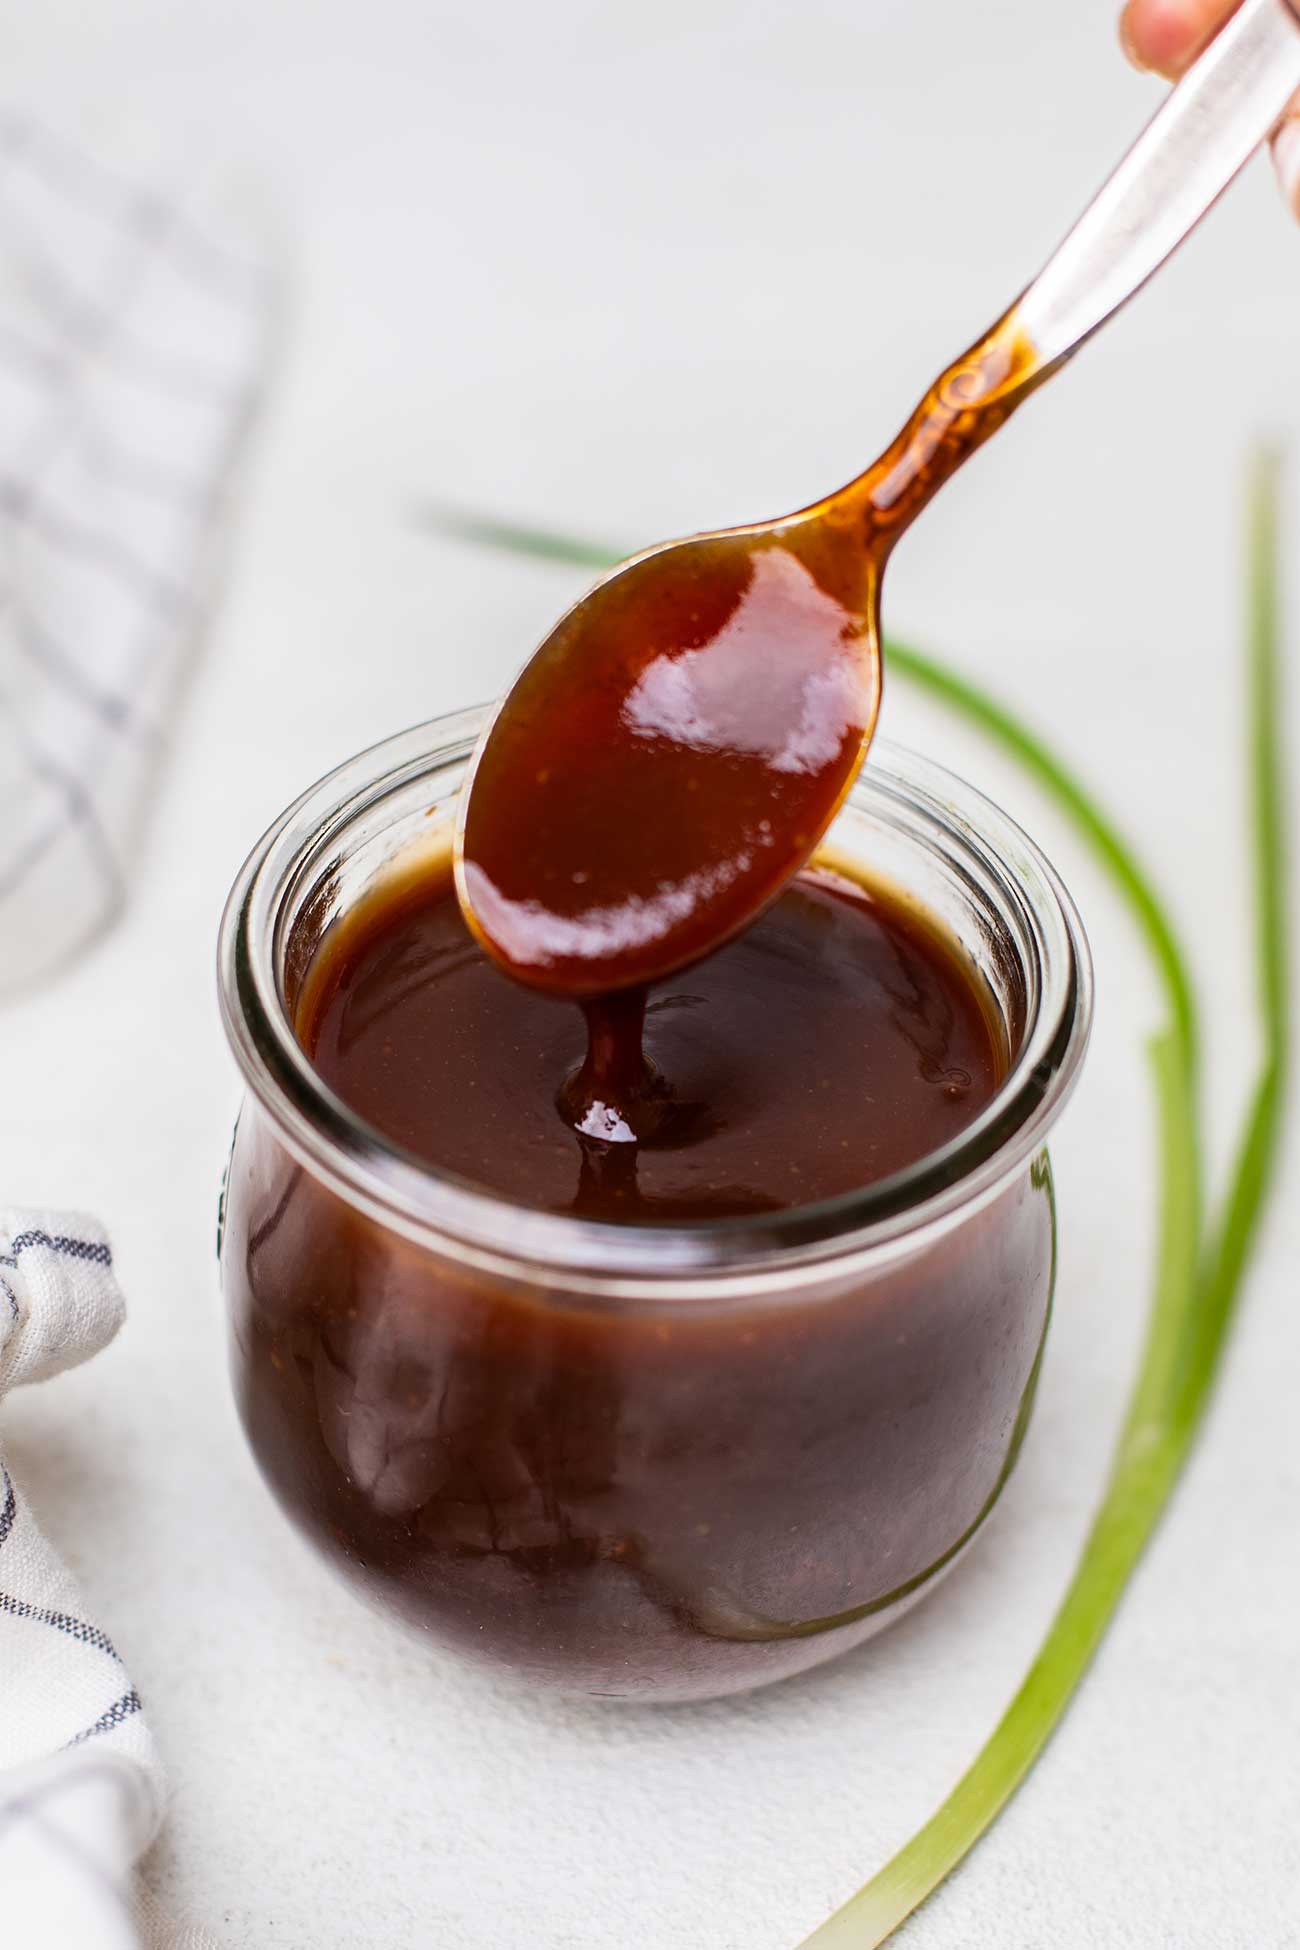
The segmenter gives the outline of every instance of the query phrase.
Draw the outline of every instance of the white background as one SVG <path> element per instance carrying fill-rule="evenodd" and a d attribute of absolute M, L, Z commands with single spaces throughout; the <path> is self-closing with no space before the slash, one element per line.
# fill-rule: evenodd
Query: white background
<path fill-rule="evenodd" d="M 1037 1424 L 995 1527 L 934 1603 L 872 1649 L 750 1702 L 654 1713 L 534 1699 L 405 1640 L 358 1609 L 296 1542 L 259 1485 L 229 1405 L 213 1248 L 217 1185 L 238 1091 L 216 1020 L 211 964 L 219 907 L 241 855 L 282 804 L 328 765 L 397 726 L 496 692 L 578 584 L 568 572 L 477 555 L 421 529 L 421 497 L 449 497 L 627 542 L 785 510 L 833 486 L 872 457 L 929 379 L 1024 283 L 1159 97 L 1120 62 L 1108 0 L 806 0 L 468 6 L 395 0 L 41 0 L 6 46 L 6 89 L 72 124 L 108 115 L 160 127 L 247 164 L 285 237 L 289 302 L 224 602 L 185 699 L 127 916 L 73 972 L 0 1015 L 0 1185 L 7 1200 L 87 1206 L 111 1226 L 132 1318 L 105 1358 L 6 1410 L 11 1461 L 143 1689 L 174 1776 L 174 1815 L 150 1869 L 157 1888 L 235 1948 L 786 1950 L 889 1855 L 935 1804 L 989 1729 L 1050 1615 L 1098 1488 L 1137 1341 L 1151 1241 L 1151 1112 L 1141 1048 L 1155 1005 L 1126 924 L 1069 835 L 1006 765 L 893 684 L 884 726 L 965 770 L 1017 812 L 1054 853 L 1084 908 L 1099 963 L 1099 1024 L 1088 1073 L 1056 1143 L 1065 1260 Z M 887 620 L 1014 701 L 1100 789 L 1150 862 L 1195 956 L 1207 1016 L 1214 1161 L 1229 1149 L 1254 1052 L 1243 843 L 1239 626 L 1241 465 L 1252 434 L 1296 431 L 1300 248 L 1258 166 L 1150 292 L 948 489 L 891 567 Z M 1295 1403 L 1300 1374 L 1295 1163 L 1290 1157 L 1204 1443 L 1063 1734 L 989 1840 L 903 1938 L 932 1949 L 1300 1944 Z"/>

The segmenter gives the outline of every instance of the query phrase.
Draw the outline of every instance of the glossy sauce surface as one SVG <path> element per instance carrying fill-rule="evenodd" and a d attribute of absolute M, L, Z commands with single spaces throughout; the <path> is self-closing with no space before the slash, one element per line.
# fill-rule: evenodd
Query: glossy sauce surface
<path fill-rule="evenodd" d="M 1044 375 L 1012 312 L 938 379 L 897 438 L 870 470 L 836 494 L 785 520 L 675 543 L 630 561 L 570 610 L 521 674 L 484 742 L 462 806 L 458 874 L 465 915 L 491 954 L 518 979 L 556 993 L 586 996 L 642 984 L 700 959 L 745 925 L 811 855 L 853 779 L 874 728 L 880 688 L 878 597 L 885 561 L 899 535 L 962 461 L 993 433 Z"/>
<path fill-rule="evenodd" d="M 854 771 L 874 721 L 878 692 L 874 646 L 857 591 L 829 591 L 788 541 L 717 538 L 648 558 L 624 571 L 563 622 L 524 672 L 480 757 L 465 827 L 462 883 L 477 929 L 512 974 L 554 991 L 581 995 L 620 988 L 692 961 L 738 929 L 805 859 Z"/>
<path fill-rule="evenodd" d="M 519 1204 L 638 1223 L 725 1217 L 810 1203 L 866 1186 L 943 1145 L 984 1108 L 1001 1078 L 1002 1058 L 979 998 L 955 951 L 897 901 L 825 868 L 806 869 L 741 937 L 649 994 L 641 1053 L 639 998 L 626 997 L 623 1020 L 597 1030 L 585 1062 L 582 1018 L 572 1004 L 517 985 L 490 961 L 464 927 L 446 863 L 431 865 L 359 905 L 324 945 L 298 1005 L 299 1035 L 320 1074 L 370 1125 L 439 1169 Z M 631 1144 L 609 1126 L 630 1102 L 643 1120 Z"/>

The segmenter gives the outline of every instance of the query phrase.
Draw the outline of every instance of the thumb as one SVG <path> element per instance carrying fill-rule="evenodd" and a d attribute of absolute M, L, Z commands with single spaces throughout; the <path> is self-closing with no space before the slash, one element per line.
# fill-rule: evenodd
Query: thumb
<path fill-rule="evenodd" d="M 1271 150 L 1275 171 L 1284 197 L 1293 216 L 1300 220 L 1300 110 L 1294 105 L 1273 136 Z"/>

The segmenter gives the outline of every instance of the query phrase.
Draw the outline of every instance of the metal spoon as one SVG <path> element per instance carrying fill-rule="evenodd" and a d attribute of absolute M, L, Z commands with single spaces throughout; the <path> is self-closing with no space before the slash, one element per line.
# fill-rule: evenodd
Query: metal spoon
<path fill-rule="evenodd" d="M 988 334 L 942 375 L 885 454 L 847 487 L 792 516 L 665 544 L 618 566 L 568 612 L 522 672 L 483 739 L 461 797 L 456 842 L 456 881 L 465 918 L 489 952 L 520 980 L 558 993 L 585 996 L 648 982 L 703 956 L 751 919 L 811 854 L 853 780 L 873 730 L 880 692 L 879 595 L 884 564 L 897 537 L 966 456 L 1148 279 L 1204 214 L 1268 134 L 1300 82 L 1300 22 L 1285 0 L 1247 0 L 1175 89 L 1036 280 Z"/>

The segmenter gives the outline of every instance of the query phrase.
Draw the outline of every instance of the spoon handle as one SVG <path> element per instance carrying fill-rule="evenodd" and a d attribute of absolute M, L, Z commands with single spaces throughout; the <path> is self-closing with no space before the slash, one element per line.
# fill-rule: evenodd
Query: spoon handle
<path fill-rule="evenodd" d="M 1142 286 L 1204 215 L 1267 136 L 1300 84 L 1300 20 L 1286 0 L 1245 0 L 1176 87 L 1015 308 L 1014 317 L 1046 367 L 1060 361 Z"/>

